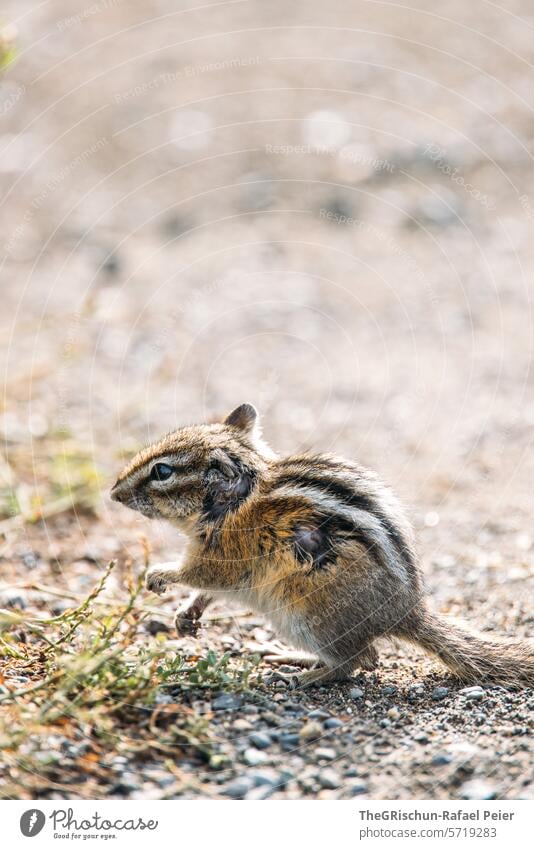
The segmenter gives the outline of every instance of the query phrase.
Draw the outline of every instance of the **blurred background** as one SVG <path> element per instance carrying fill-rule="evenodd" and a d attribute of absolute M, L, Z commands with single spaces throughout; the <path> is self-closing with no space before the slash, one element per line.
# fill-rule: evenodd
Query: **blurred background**
<path fill-rule="evenodd" d="M 175 533 L 109 503 L 108 489 L 126 456 L 181 423 L 217 419 L 243 400 L 260 408 L 266 437 L 280 453 L 310 448 L 344 454 L 376 469 L 394 486 L 411 510 L 430 590 L 439 609 L 467 616 L 473 625 L 515 634 L 532 631 L 534 420 L 532 277 L 534 265 L 534 84 L 534 11 L 528 0 L 505 3 L 416 0 L 410 4 L 345 0 L 260 3 L 238 0 L 205 5 L 167 0 L 59 0 L 43 3 L 3 0 L 0 16 L 4 62 L 0 80 L 0 334 L 3 365 L 0 555 L 6 587 L 28 575 L 89 587 L 108 557 L 140 559 L 142 533 L 148 536 L 155 558 L 172 558 L 182 545 Z"/>

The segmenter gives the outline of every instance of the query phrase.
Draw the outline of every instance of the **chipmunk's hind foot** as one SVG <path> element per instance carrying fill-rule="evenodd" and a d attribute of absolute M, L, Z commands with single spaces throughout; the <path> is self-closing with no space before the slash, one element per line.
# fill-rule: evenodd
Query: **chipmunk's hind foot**
<path fill-rule="evenodd" d="M 344 667 L 331 668 L 317 662 L 311 669 L 296 673 L 282 673 L 277 670 L 273 670 L 272 677 L 275 680 L 281 680 L 286 682 L 290 689 L 303 689 L 313 686 L 321 686 L 324 684 L 345 680 L 350 676 L 351 672 L 347 672 Z"/>
<path fill-rule="evenodd" d="M 353 668 L 352 663 L 350 666 L 340 665 L 334 668 L 323 665 L 319 665 L 315 668 L 293 675 L 291 685 L 291 689 L 303 689 L 315 686 L 322 686 L 330 683 L 346 681 L 352 676 Z"/>

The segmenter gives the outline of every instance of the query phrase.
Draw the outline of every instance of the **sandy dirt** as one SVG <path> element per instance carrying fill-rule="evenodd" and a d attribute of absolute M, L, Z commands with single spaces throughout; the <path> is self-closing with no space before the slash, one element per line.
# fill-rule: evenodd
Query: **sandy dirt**
<path fill-rule="evenodd" d="M 173 559 L 184 544 L 175 531 L 127 512 L 107 497 L 114 476 L 131 451 L 182 423 L 216 419 L 244 400 L 260 408 L 266 437 L 281 453 L 310 448 L 341 453 L 379 471 L 409 506 L 434 607 L 489 633 L 534 637 L 532 495 L 534 406 L 532 292 L 534 249 L 533 97 L 534 19 L 528 0 L 513 0 L 503 8 L 484 2 L 410 3 L 410 8 L 378 2 L 229 2 L 196 8 L 193 2 L 103 0 L 44 3 L 3 0 L 0 24 L 16 23 L 18 56 L 0 78 L 0 333 L 5 389 L 0 412 L 3 436 L 0 558 L 2 605 L 42 614 L 55 604 L 46 587 L 82 595 L 94 585 L 110 557 L 140 568 L 144 535 L 153 561 Z M 532 798 L 532 690 L 515 693 L 493 688 L 471 699 L 436 663 L 414 651 L 389 646 L 378 671 L 346 684 L 295 695 L 271 684 L 218 710 L 206 696 L 194 708 L 207 717 L 235 766 L 216 772 L 184 757 L 179 765 L 191 780 L 176 796 L 230 795 L 234 798 Z M 243 655 L 274 635 L 256 615 L 216 608 L 199 645 Z M 100 796 L 154 797 L 165 785 L 164 756 L 147 767 L 128 767 L 129 782 L 101 782 Z M 178 592 L 167 599 L 144 598 L 156 618 L 170 624 Z M 1 768 L 0 779 L 25 788 L 13 754 Z M 312 721 L 322 726 L 313 741 L 304 729 Z M 40 793 L 70 795 L 52 786 Z"/>

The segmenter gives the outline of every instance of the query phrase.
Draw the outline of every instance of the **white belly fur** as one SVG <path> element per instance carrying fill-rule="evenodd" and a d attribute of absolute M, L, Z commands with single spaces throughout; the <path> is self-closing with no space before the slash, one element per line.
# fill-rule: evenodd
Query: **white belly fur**
<path fill-rule="evenodd" d="M 315 655 L 321 655 L 320 646 L 308 623 L 302 616 L 296 615 L 284 609 L 270 607 L 258 599 L 254 593 L 242 590 L 233 592 L 217 592 L 213 594 L 217 597 L 234 604 L 239 603 L 246 607 L 259 612 L 271 622 L 276 635 L 289 645 Z"/>

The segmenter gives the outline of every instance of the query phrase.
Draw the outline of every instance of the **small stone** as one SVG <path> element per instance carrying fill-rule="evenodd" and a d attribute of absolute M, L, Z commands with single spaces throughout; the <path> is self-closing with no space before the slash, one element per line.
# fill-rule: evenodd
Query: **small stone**
<path fill-rule="evenodd" d="M 394 695 L 397 691 L 398 690 L 397 686 L 393 685 L 388 685 L 383 688 L 382 693 L 386 696 Z"/>
<path fill-rule="evenodd" d="M 300 739 L 305 742 L 317 739 L 322 735 L 323 731 L 322 725 L 315 721 L 310 721 L 305 724 L 301 729 L 299 733 Z"/>
<path fill-rule="evenodd" d="M 140 785 L 139 779 L 135 774 L 131 772 L 126 771 L 121 774 L 119 782 L 120 787 L 130 791 L 139 789 Z"/>
<path fill-rule="evenodd" d="M 418 683 L 414 683 L 416 684 L 411 685 L 408 692 L 407 697 L 410 700 L 414 700 L 423 696 L 424 696 L 425 690 L 424 685 Z"/>
<path fill-rule="evenodd" d="M 359 700 L 363 698 L 365 694 L 363 690 L 357 687 L 355 687 L 350 690 L 350 698 L 354 700 Z"/>
<path fill-rule="evenodd" d="M 222 694 L 215 699 L 212 704 L 213 711 L 237 710 L 240 706 L 243 700 L 239 696 L 231 694 Z"/>
<path fill-rule="evenodd" d="M 217 771 L 227 769 L 229 765 L 230 760 L 227 754 L 221 753 L 216 753 L 210 756 L 209 765 L 212 770 Z"/>
<path fill-rule="evenodd" d="M 272 740 L 270 736 L 266 733 L 262 732 L 255 732 L 249 735 L 249 740 L 256 748 L 261 750 L 268 748 L 272 744 Z"/>
<path fill-rule="evenodd" d="M 110 276 L 114 276 L 118 274 L 120 270 L 121 265 L 119 257 L 116 253 L 108 254 L 102 263 L 102 270 Z"/>
<path fill-rule="evenodd" d="M 478 701 L 484 698 L 485 693 L 482 687 L 478 686 L 473 686 L 471 687 L 464 688 L 458 692 L 465 697 L 465 699 L 469 701 Z"/>
<path fill-rule="evenodd" d="M 418 732 L 413 735 L 413 739 L 417 742 L 422 743 L 424 744 L 429 742 L 429 738 L 427 734 L 424 732 Z"/>
<path fill-rule="evenodd" d="M 21 592 L 17 590 L 8 591 L 3 592 L 0 596 L 0 607 L 11 608 L 17 608 L 22 610 L 26 609 L 27 605 L 26 596 Z"/>
<path fill-rule="evenodd" d="M 263 764 L 267 761 L 267 757 L 265 753 L 255 748 L 250 747 L 245 750 L 243 757 L 245 763 L 250 766 L 259 766 Z"/>
<path fill-rule="evenodd" d="M 248 777 L 253 781 L 255 786 L 268 785 L 272 787 L 281 787 L 285 782 L 281 776 L 274 770 L 269 768 L 263 768 L 265 769 L 252 770 L 247 773 Z"/>
<path fill-rule="evenodd" d="M 336 759 L 337 755 L 336 751 L 332 748 L 320 747 L 315 752 L 315 757 L 318 759 L 322 759 L 330 761 Z"/>
<path fill-rule="evenodd" d="M 443 754 L 438 754 L 433 756 L 431 761 L 432 765 L 437 766 L 443 766 L 451 763 L 451 757 L 447 755 Z"/>
<path fill-rule="evenodd" d="M 253 726 L 249 721 L 245 719 L 240 718 L 235 720 L 232 726 L 235 731 L 242 732 L 246 732 L 250 730 Z"/>
<path fill-rule="evenodd" d="M 440 197 L 434 196 L 427 196 L 420 203 L 419 208 L 416 212 L 415 217 L 420 219 L 422 223 L 437 226 L 447 226 L 453 224 L 458 220 L 459 208 L 459 203 L 457 198 L 453 192 L 440 188 Z"/>
<path fill-rule="evenodd" d="M 333 770 L 328 768 L 321 771 L 318 776 L 318 780 L 321 787 L 325 789 L 335 789 L 339 788 L 341 784 L 341 780 L 338 774 Z"/>
<path fill-rule="evenodd" d="M 146 621 L 144 625 L 146 631 L 150 634 L 154 636 L 160 633 L 166 633 L 170 631 L 169 627 L 166 622 L 153 618 Z"/>
<path fill-rule="evenodd" d="M 529 551 L 532 546 L 532 537 L 527 533 L 522 533 L 517 536 L 516 540 L 516 544 L 517 548 L 521 551 Z"/>
<path fill-rule="evenodd" d="M 229 783 L 222 791 L 223 795 L 229 796 L 230 798 L 237 799 L 243 799 L 252 788 L 253 786 L 253 780 L 247 776 L 242 776 Z"/>
<path fill-rule="evenodd" d="M 399 718 L 400 718 L 400 712 L 398 708 L 394 706 L 388 710 L 387 715 L 390 719 L 395 720 Z"/>
<path fill-rule="evenodd" d="M 478 779 L 474 779 L 464 783 L 460 788 L 459 793 L 461 798 L 469 800 L 488 800 L 495 799 L 497 794 L 497 788 L 491 783 Z"/>
<path fill-rule="evenodd" d="M 268 711 L 262 714 L 262 719 L 270 725 L 275 726 L 280 725 L 282 721 L 280 717 L 276 714 L 271 711 Z"/>
<path fill-rule="evenodd" d="M 158 705 L 167 705 L 173 703 L 173 698 L 169 694 L 162 692 L 157 692 L 155 699 L 155 703 Z"/>
<path fill-rule="evenodd" d="M 331 729 L 343 727 L 344 724 L 342 720 L 332 717 L 324 721 L 324 729 Z"/>
<path fill-rule="evenodd" d="M 264 784 L 251 789 L 246 795 L 246 800 L 255 801 L 259 801 L 268 799 L 274 791 L 274 787 L 268 784 Z"/>
<path fill-rule="evenodd" d="M 308 718 L 313 719 L 326 719 L 330 717 L 330 714 L 325 711 L 321 709 L 314 709 L 308 713 Z"/>
<path fill-rule="evenodd" d="M 390 719 L 386 718 L 382 718 L 379 722 L 379 726 L 383 728 L 386 728 L 390 726 L 392 724 L 391 723 Z"/>
<path fill-rule="evenodd" d="M 299 735 L 295 733 L 285 733 L 280 735 L 280 740 L 279 738 L 280 745 L 284 751 L 289 751 L 298 748 L 301 741 Z"/>
<path fill-rule="evenodd" d="M 439 701 L 445 698 L 449 694 L 449 690 L 447 687 L 439 686 L 433 690 L 432 695 L 432 700 Z"/>
<path fill-rule="evenodd" d="M 347 795 L 350 797 L 354 797 L 363 794 L 367 792 L 368 788 L 366 784 L 360 780 L 358 780 L 349 783 L 346 789 Z"/>

